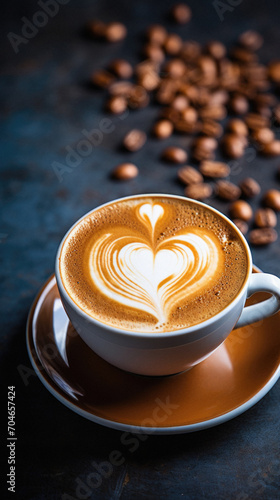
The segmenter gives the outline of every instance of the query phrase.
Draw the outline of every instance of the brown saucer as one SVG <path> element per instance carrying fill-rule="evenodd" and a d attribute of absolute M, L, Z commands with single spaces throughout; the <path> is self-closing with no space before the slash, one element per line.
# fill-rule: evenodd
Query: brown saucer
<path fill-rule="evenodd" d="M 189 432 L 217 425 L 242 413 L 259 401 L 271 388 L 276 382 L 280 374 L 280 313 L 247 327 L 233 331 L 223 344 L 207 359 L 188 372 L 168 377 L 148 377 L 131 374 L 114 367 L 99 357 L 82 341 L 69 322 L 60 300 L 55 279 L 52 275 L 40 292 L 31 309 L 27 326 L 27 342 L 30 359 L 40 379 L 50 392 L 73 411 L 97 423 L 113 428 L 135 432 L 162 434 Z M 254 302 L 259 302 L 266 298 L 266 293 L 254 295 Z"/>

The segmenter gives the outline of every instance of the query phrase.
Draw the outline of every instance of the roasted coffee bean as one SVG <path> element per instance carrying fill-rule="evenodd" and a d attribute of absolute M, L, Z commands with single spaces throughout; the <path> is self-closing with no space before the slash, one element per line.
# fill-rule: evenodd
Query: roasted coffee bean
<path fill-rule="evenodd" d="M 147 29 L 146 33 L 146 37 L 150 43 L 154 44 L 163 45 L 167 36 L 167 31 L 162 25 L 154 24 L 156 25 L 152 25 Z"/>
<path fill-rule="evenodd" d="M 270 126 L 270 122 L 268 118 L 259 114 L 254 113 L 250 113 L 244 117 L 245 122 L 249 129 L 254 130 L 260 128 L 266 128 Z"/>
<path fill-rule="evenodd" d="M 125 26 L 121 23 L 117 22 L 112 22 L 108 24 L 105 26 L 104 36 L 108 42 L 117 42 L 124 39 L 125 38 L 127 34 L 127 30 Z"/>
<path fill-rule="evenodd" d="M 225 106 L 219 105 L 213 105 L 208 106 L 205 106 L 200 109 L 199 112 L 200 117 L 203 119 L 221 120 L 225 118 L 227 114 L 227 111 Z"/>
<path fill-rule="evenodd" d="M 264 205 L 276 211 L 280 211 L 280 191 L 276 189 L 269 189 L 265 194 L 263 200 Z"/>
<path fill-rule="evenodd" d="M 146 133 L 142 131 L 137 129 L 134 129 L 127 133 L 123 140 L 123 144 L 124 146 L 127 150 L 132 152 L 137 151 L 142 148 L 145 143 L 147 139 Z"/>
<path fill-rule="evenodd" d="M 160 118 L 166 119 L 172 122 L 173 125 L 179 121 L 181 117 L 180 116 L 180 112 L 170 106 L 171 107 L 164 107 L 160 112 Z"/>
<path fill-rule="evenodd" d="M 228 164 L 222 162 L 212 161 L 204 161 L 200 164 L 199 168 L 199 172 L 203 174 L 203 176 L 214 178 L 222 178 L 227 177 L 230 173 L 230 168 Z"/>
<path fill-rule="evenodd" d="M 180 52 L 183 43 L 181 38 L 179 35 L 172 33 L 173 34 L 168 34 L 163 45 L 165 50 L 167 54 L 172 55 L 176 55 Z"/>
<path fill-rule="evenodd" d="M 124 112 L 127 108 L 127 100 L 122 96 L 111 96 L 107 102 L 107 107 L 108 111 L 114 114 L 120 114 Z"/>
<path fill-rule="evenodd" d="M 257 32 L 253 30 L 249 30 L 241 34 L 238 40 L 240 44 L 244 47 L 249 50 L 255 51 L 259 49 L 263 44 L 263 37 Z"/>
<path fill-rule="evenodd" d="M 163 68 L 163 73 L 172 78 L 179 78 L 183 77 L 186 72 L 186 68 L 187 69 L 185 64 L 181 59 L 177 58 L 173 58 L 166 63 Z"/>
<path fill-rule="evenodd" d="M 262 245 L 266 245 L 272 243 L 276 241 L 278 237 L 277 232 L 272 228 L 263 228 L 259 229 L 256 229 L 252 230 L 249 234 L 249 240 L 252 245 L 260 246 Z"/>
<path fill-rule="evenodd" d="M 187 97 L 183 95 L 177 95 L 171 103 L 171 107 L 172 107 L 177 110 L 182 112 L 187 110 L 189 102 Z"/>
<path fill-rule="evenodd" d="M 245 179 L 240 183 L 240 187 L 243 195 L 248 198 L 252 198 L 260 193 L 261 189 L 260 185 L 259 184 L 255 179 L 249 177 Z"/>
<path fill-rule="evenodd" d="M 156 89 L 158 86 L 160 82 L 160 78 L 156 71 L 150 71 L 148 72 L 143 72 L 139 74 L 137 80 L 138 84 L 144 88 L 148 91 L 152 91 Z"/>
<path fill-rule="evenodd" d="M 103 88 L 107 88 L 115 81 L 115 77 L 109 72 L 105 70 L 101 69 L 96 71 L 91 75 L 90 79 L 92 84 L 98 87 Z"/>
<path fill-rule="evenodd" d="M 146 90 L 142 87 L 138 85 L 136 85 L 131 88 L 128 98 L 128 104 L 131 109 L 135 109 L 142 108 L 146 107 L 149 103 L 149 96 Z"/>
<path fill-rule="evenodd" d="M 280 82 L 280 61 L 273 61 L 275 62 L 271 62 L 268 66 L 268 75 L 271 80 L 275 83 L 279 84 Z"/>
<path fill-rule="evenodd" d="M 137 177 L 139 172 L 137 166 L 131 163 L 124 163 L 119 165 L 113 170 L 112 175 L 115 178 L 121 180 L 129 180 L 134 178 Z"/>
<path fill-rule="evenodd" d="M 143 50 L 143 55 L 147 58 L 152 60 L 153 61 L 158 63 L 162 63 L 164 61 L 165 57 L 164 53 L 160 46 L 156 44 L 148 43 L 150 44 L 146 44 Z"/>
<path fill-rule="evenodd" d="M 231 58 L 238 61 L 238 62 L 246 64 L 255 63 L 259 60 L 258 59 L 257 55 L 253 52 L 242 47 L 235 47 L 231 52 Z"/>
<path fill-rule="evenodd" d="M 237 119 L 231 119 L 227 124 L 226 130 L 231 133 L 235 134 L 239 136 L 248 136 L 248 128 L 244 122 L 240 119 L 236 118 Z"/>
<path fill-rule="evenodd" d="M 273 118 L 274 122 L 276 125 L 280 125 L 280 105 L 277 105 L 273 110 Z"/>
<path fill-rule="evenodd" d="M 133 73 L 133 69 L 130 63 L 127 61 L 123 59 L 116 59 L 110 63 L 109 68 L 114 74 L 120 78 L 125 79 L 130 79 Z"/>
<path fill-rule="evenodd" d="M 199 183 L 197 184 L 190 184 L 190 185 L 186 187 L 184 192 L 186 196 L 193 199 L 202 201 L 211 196 L 213 192 L 213 189 L 211 185 L 206 183 Z"/>
<path fill-rule="evenodd" d="M 206 96 L 205 103 L 199 103 L 202 104 L 208 104 L 211 106 L 221 106 L 226 105 L 229 99 L 228 91 L 227 93 L 224 89 L 221 89 L 217 90 L 213 91 L 215 92 L 207 93 Z"/>
<path fill-rule="evenodd" d="M 219 180 L 216 184 L 216 195 L 221 198 L 227 201 L 233 201 L 238 200 L 241 194 L 241 192 L 240 188 L 236 185 L 229 181 L 223 180 Z M 237 215 L 236 218 L 240 218 Z"/>
<path fill-rule="evenodd" d="M 241 94 L 237 94 L 232 97 L 229 102 L 229 107 L 231 112 L 235 114 L 238 114 L 242 115 L 248 112 L 249 107 L 249 103 L 247 98 Z"/>
<path fill-rule="evenodd" d="M 170 137 L 173 131 L 173 125 L 171 121 L 166 119 L 162 119 L 155 123 L 155 124 L 153 128 L 153 134 L 160 139 L 164 139 Z"/>
<path fill-rule="evenodd" d="M 277 224 L 277 217 L 275 211 L 270 208 L 261 208 L 256 211 L 254 221 L 257 227 L 275 227 Z"/>
<path fill-rule="evenodd" d="M 118 96 L 128 97 L 135 86 L 135 85 L 128 81 L 117 81 L 110 85 L 109 89 L 108 90 L 111 95 Z"/>
<path fill-rule="evenodd" d="M 105 23 L 99 20 L 94 20 L 90 22 L 89 22 L 87 26 L 87 31 L 92 37 L 97 38 L 103 38 L 105 33 L 106 25 Z"/>
<path fill-rule="evenodd" d="M 195 122 L 191 123 L 179 118 L 179 119 L 174 122 L 174 128 L 177 132 L 185 134 L 193 134 L 199 132 L 200 128 L 200 126 L 199 122 Z"/>
<path fill-rule="evenodd" d="M 198 58 L 201 52 L 201 48 L 199 44 L 197 42 L 193 41 L 184 41 L 182 47 L 180 51 L 180 56 L 184 61 L 188 63 L 193 61 Z"/>
<path fill-rule="evenodd" d="M 156 99 L 158 103 L 170 105 L 173 101 L 176 95 L 177 91 L 177 86 L 173 79 L 167 78 L 161 81 L 158 89 L 156 95 Z"/>
<path fill-rule="evenodd" d="M 241 232 L 241 233 L 245 235 L 248 231 L 249 228 L 247 223 L 243 220 L 239 219 L 233 219 L 232 221 L 238 228 Z"/>
<path fill-rule="evenodd" d="M 195 108 L 191 106 L 190 106 L 181 112 L 181 118 L 188 123 L 190 123 L 192 124 L 196 122 L 198 118 L 198 114 Z"/>
<path fill-rule="evenodd" d="M 253 211 L 251 207 L 246 201 L 242 200 L 238 200 L 233 203 L 232 204 L 230 208 L 230 214 L 232 218 L 237 219 L 235 218 L 240 219 L 245 221 L 249 221 L 252 217 L 253 215 Z"/>
<path fill-rule="evenodd" d="M 185 24 L 189 22 L 191 18 L 192 14 L 191 10 L 189 6 L 183 3 L 179 3 L 179 4 L 173 6 L 171 10 L 171 17 L 173 20 L 179 24 Z"/>
<path fill-rule="evenodd" d="M 208 42 L 206 46 L 206 52 L 210 55 L 215 59 L 219 60 L 226 56 L 226 48 L 224 44 L 218 41 L 210 41 L 212 42 Z"/>
<path fill-rule="evenodd" d="M 216 138 L 218 138 L 222 136 L 223 130 L 222 126 L 217 122 L 213 120 L 209 119 L 206 119 L 202 121 L 201 129 L 201 133 L 208 136 Z"/>
<path fill-rule="evenodd" d="M 209 160 L 213 160 L 215 156 L 214 152 L 217 147 L 218 144 L 216 140 L 212 137 L 198 137 L 198 138 L 194 140 L 192 150 L 192 155 L 194 159 L 198 161 Z"/>
<path fill-rule="evenodd" d="M 203 183 L 203 177 L 200 172 L 197 171 L 194 167 L 188 166 L 183 166 L 178 170 L 177 174 L 180 181 L 186 185 Z"/>
<path fill-rule="evenodd" d="M 271 156 L 276 156 L 280 155 L 280 140 L 273 140 L 273 141 L 267 144 L 263 144 L 262 147 L 261 151 L 264 155 Z"/>
<path fill-rule="evenodd" d="M 252 132 L 252 138 L 261 145 L 270 143 L 274 140 L 275 136 L 274 132 L 269 128 L 260 128 Z"/>
<path fill-rule="evenodd" d="M 276 105 L 277 101 L 276 97 L 274 95 L 266 93 L 266 94 L 261 93 L 263 94 L 258 94 L 254 99 L 252 104 L 258 108 L 269 107 Z"/>
<path fill-rule="evenodd" d="M 238 136 L 237 134 L 230 133 L 226 134 L 225 134 L 222 140 L 221 144 L 223 151 L 225 155 L 231 158 L 235 158 L 236 159 L 242 157 L 244 153 L 244 142 L 243 137 Z"/>
<path fill-rule="evenodd" d="M 171 147 L 173 146 L 169 147 L 164 150 L 162 155 L 163 159 L 171 163 L 177 164 L 184 163 L 187 161 L 187 154 L 185 150 L 181 148 L 177 147 Z"/>

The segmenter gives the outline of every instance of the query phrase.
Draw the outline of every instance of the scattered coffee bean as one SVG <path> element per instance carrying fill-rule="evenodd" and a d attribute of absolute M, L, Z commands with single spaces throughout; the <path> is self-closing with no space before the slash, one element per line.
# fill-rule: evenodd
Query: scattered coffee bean
<path fill-rule="evenodd" d="M 231 158 L 235 158 L 236 159 L 242 157 L 244 153 L 244 144 L 243 137 L 241 137 L 236 134 L 230 133 L 226 133 L 228 134 L 225 134 L 221 142 L 221 146 L 225 155 Z"/>
<path fill-rule="evenodd" d="M 248 30 L 240 35 L 239 39 L 239 43 L 244 47 L 249 50 L 255 51 L 259 49 L 263 44 L 263 37 L 257 32 L 253 30 Z"/>
<path fill-rule="evenodd" d="M 87 31 L 92 37 L 97 38 L 104 38 L 105 28 L 106 30 L 106 24 L 99 20 L 94 20 L 90 22 L 89 22 L 87 26 Z"/>
<path fill-rule="evenodd" d="M 130 63 L 127 61 L 123 59 L 116 59 L 110 63 L 109 68 L 114 74 L 120 78 L 125 79 L 130 79 L 133 73 L 133 69 Z"/>
<path fill-rule="evenodd" d="M 249 129 L 254 130 L 258 129 L 259 128 L 268 128 L 270 124 L 270 122 L 268 118 L 259 114 L 255 113 L 249 113 L 244 117 L 245 122 Z"/>
<path fill-rule="evenodd" d="M 269 128 L 260 128 L 252 132 L 252 137 L 255 141 L 261 145 L 267 144 L 271 143 L 274 139 L 275 135 L 273 131 Z"/>
<path fill-rule="evenodd" d="M 158 63 L 162 63 L 164 61 L 165 57 L 164 53 L 162 49 L 159 45 L 148 43 L 150 44 L 146 44 L 143 50 L 143 55 L 147 58 Z"/>
<path fill-rule="evenodd" d="M 142 147 L 145 143 L 147 139 L 146 133 L 142 131 L 137 129 L 134 129 L 129 132 L 126 135 L 123 140 L 123 144 L 124 146 L 127 150 L 132 152 L 137 151 L 142 148 Z"/>
<path fill-rule="evenodd" d="M 189 102 L 187 97 L 183 95 L 177 95 L 171 103 L 171 107 L 181 112 L 186 111 L 186 112 L 191 109 L 193 108 L 189 107 L 188 109 L 188 106 Z M 197 117 L 197 114 L 195 110 L 194 111 L 196 114 Z"/>
<path fill-rule="evenodd" d="M 271 80 L 275 83 L 279 84 L 280 82 L 280 61 L 275 61 L 271 63 L 270 63 L 268 67 L 268 75 Z"/>
<path fill-rule="evenodd" d="M 260 193 L 261 189 L 260 185 L 259 184 L 255 179 L 249 177 L 245 179 L 240 183 L 240 187 L 243 195 L 248 198 L 252 198 Z"/>
<path fill-rule="evenodd" d="M 173 20 L 179 24 L 185 24 L 189 22 L 191 18 L 192 14 L 191 10 L 189 6 L 183 3 L 179 3 L 179 4 L 173 6 L 171 10 L 171 16 Z"/>
<path fill-rule="evenodd" d="M 173 129 L 174 128 L 172 123 L 170 120 L 162 119 L 155 123 L 154 127 L 153 128 L 153 133 L 156 137 L 160 139 L 164 139 L 169 137 L 172 135 Z"/>
<path fill-rule="evenodd" d="M 218 145 L 217 141 L 215 138 L 211 137 L 199 137 L 194 140 L 193 144 L 193 148 L 192 155 L 195 160 L 200 161 L 214 159 L 214 152 Z"/>
<path fill-rule="evenodd" d="M 108 42 L 117 42 L 124 39 L 125 38 L 127 34 L 127 30 L 125 26 L 121 23 L 117 22 L 112 22 L 108 24 L 105 26 L 104 36 Z"/>
<path fill-rule="evenodd" d="M 219 60 L 226 56 L 226 48 L 224 44 L 218 41 L 212 41 L 206 44 L 206 52 L 210 55 L 215 59 Z"/>
<path fill-rule="evenodd" d="M 177 164 L 184 163 L 187 161 L 187 154 L 185 150 L 181 148 L 177 147 L 171 147 L 173 146 L 169 147 L 164 150 L 162 155 L 163 159 L 171 163 Z"/>
<path fill-rule="evenodd" d="M 186 64 L 181 59 L 177 58 L 173 58 L 170 60 L 164 65 L 163 70 L 168 76 L 174 79 L 177 78 L 182 78 L 185 74 L 187 70 Z"/>
<path fill-rule="evenodd" d="M 233 219 L 233 221 L 232 221 L 238 228 L 241 232 L 241 233 L 245 235 L 248 231 L 249 228 L 247 223 L 243 220 L 239 219 Z"/>
<path fill-rule="evenodd" d="M 131 109 L 137 109 L 146 107 L 149 103 L 149 96 L 147 90 L 142 87 L 138 85 L 136 87 L 136 85 L 131 88 L 127 101 L 128 105 Z"/>
<path fill-rule="evenodd" d="M 280 140 L 273 140 L 272 142 L 265 144 L 262 145 L 262 147 L 261 152 L 265 155 L 273 157 L 276 156 L 280 155 Z"/>
<path fill-rule="evenodd" d="M 124 163 L 119 165 L 113 170 L 112 174 L 114 178 L 121 180 L 129 180 L 134 178 L 137 177 L 139 172 L 137 166 L 131 163 Z"/>
<path fill-rule="evenodd" d="M 253 215 L 253 211 L 250 205 L 245 201 L 241 200 L 238 200 L 233 203 L 232 204 L 230 208 L 230 214 L 232 218 L 237 219 L 235 218 L 240 219 L 245 221 L 249 221 L 252 217 Z"/>
<path fill-rule="evenodd" d="M 206 183 L 199 183 L 197 184 L 190 184 L 190 185 L 186 187 L 184 192 L 186 196 L 193 199 L 202 201 L 211 196 L 213 192 L 213 189 L 211 185 Z"/>
<path fill-rule="evenodd" d="M 189 107 L 181 112 L 181 119 L 190 124 L 193 124 L 197 122 L 198 114 L 194 107 L 190 106 Z"/>
<path fill-rule="evenodd" d="M 235 118 L 237 119 L 231 119 L 227 124 L 226 130 L 231 133 L 235 134 L 239 136 L 248 136 L 249 130 L 248 132 L 248 128 L 246 125 L 243 120 L 239 119 Z"/>
<path fill-rule="evenodd" d="M 107 88 L 115 81 L 115 77 L 109 72 L 105 70 L 101 69 L 96 71 L 91 75 L 90 79 L 92 84 L 98 87 L 103 88 Z"/>
<path fill-rule="evenodd" d="M 162 25 L 154 24 L 156 25 L 152 25 L 147 29 L 146 33 L 146 37 L 149 42 L 153 44 L 162 45 L 163 45 L 167 36 L 167 31 Z"/>
<path fill-rule="evenodd" d="M 194 167 L 188 166 L 183 166 L 178 170 L 177 174 L 180 181 L 186 185 L 203 183 L 203 177 L 200 172 L 195 169 Z"/>
<path fill-rule="evenodd" d="M 276 189 L 269 189 L 265 194 L 263 200 L 264 205 L 276 211 L 280 211 L 280 191 Z"/>
<path fill-rule="evenodd" d="M 202 121 L 201 129 L 201 133 L 208 136 L 216 138 L 218 138 L 222 136 L 223 130 L 222 126 L 217 122 L 213 120 L 209 119 L 206 119 Z"/>
<path fill-rule="evenodd" d="M 248 112 L 249 107 L 249 103 L 247 98 L 244 96 L 240 94 L 236 95 L 234 95 L 229 102 L 229 107 L 231 112 L 240 115 L 238 114 L 242 115 Z"/>
<path fill-rule="evenodd" d="M 278 236 L 276 231 L 272 228 L 263 228 L 259 229 L 255 229 L 249 232 L 249 240 L 252 245 L 254 245 L 258 246 L 270 244 L 276 241 Z"/>
<path fill-rule="evenodd" d="M 261 208 L 256 211 L 254 221 L 256 225 L 257 226 L 261 228 L 264 227 L 275 227 L 277 224 L 277 217 L 275 212 L 270 208 Z"/>
<path fill-rule="evenodd" d="M 221 198 L 227 201 L 233 201 L 238 200 L 241 194 L 241 192 L 240 188 L 236 185 L 229 181 L 223 180 L 219 180 L 216 184 L 216 195 Z M 237 214 L 235 218 L 239 218 Z"/>
<path fill-rule="evenodd" d="M 117 81 L 110 85 L 110 86 L 108 90 L 110 95 L 120 96 L 129 97 L 129 96 L 131 92 L 135 85 L 128 81 Z"/>
<path fill-rule="evenodd" d="M 222 178 L 227 177 L 230 173 L 230 168 L 228 164 L 222 162 L 212 161 L 208 161 L 210 160 L 206 161 L 203 161 L 200 165 L 199 170 L 203 175 L 204 176 L 214 178 Z"/>
<path fill-rule="evenodd" d="M 181 38 L 179 35 L 175 34 L 168 34 L 163 45 L 165 50 L 167 54 L 172 55 L 177 55 L 180 51 L 182 47 L 183 43 Z"/>
<path fill-rule="evenodd" d="M 107 107 L 108 111 L 114 114 L 120 114 L 124 112 L 127 108 L 127 103 L 126 99 L 122 96 L 111 96 L 107 102 Z"/>
<path fill-rule="evenodd" d="M 158 86 L 160 82 L 160 78 L 156 72 L 151 70 L 152 71 L 146 72 L 141 72 L 138 76 L 137 81 L 142 87 L 148 91 L 150 91 L 155 90 Z"/>

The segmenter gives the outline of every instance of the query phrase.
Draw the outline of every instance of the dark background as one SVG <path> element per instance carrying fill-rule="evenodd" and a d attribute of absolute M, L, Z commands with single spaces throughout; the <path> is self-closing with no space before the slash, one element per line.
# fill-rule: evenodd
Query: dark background
<path fill-rule="evenodd" d="M 55 254 L 60 240 L 72 223 L 87 211 L 114 198 L 137 193 L 160 192 L 183 194 L 183 188 L 176 182 L 176 168 L 160 163 L 159 155 L 164 146 L 170 144 L 185 145 L 189 142 L 182 136 L 175 136 L 163 143 L 151 138 L 143 149 L 134 155 L 122 152 L 119 146 L 124 135 L 133 125 L 149 132 L 157 111 L 156 106 L 130 113 L 125 119 L 112 117 L 115 128 L 93 152 L 59 182 L 52 166 L 53 161 L 65 162 L 67 145 L 74 148 L 83 137 L 82 130 L 97 128 L 104 113 L 104 92 L 91 90 L 87 84 L 90 73 L 121 55 L 136 64 L 142 42 L 141 36 L 148 24 L 163 22 L 170 31 L 176 32 L 186 39 L 193 39 L 203 44 L 210 39 L 220 39 L 229 47 L 244 30 L 254 28 L 263 34 L 266 42 L 260 53 L 263 63 L 279 57 L 280 35 L 279 27 L 280 9 L 278 0 L 254 1 L 244 0 L 224 13 L 224 21 L 219 20 L 214 1 L 189 1 L 194 16 L 188 25 L 179 27 L 169 22 L 166 15 L 173 1 L 134 0 L 72 1 L 60 6 L 59 12 L 25 44 L 20 44 L 16 55 L 7 37 L 9 31 L 21 36 L 23 15 L 30 20 L 39 9 L 38 2 L 7 2 L 1 8 L 1 163 L 1 219 L 0 234 L 1 270 L 1 376 L 3 412 L 6 417 L 7 385 L 16 385 L 16 494 L 8 493 L 6 487 L 7 459 L 5 418 L 1 431 L 4 465 L 1 469 L 4 498 L 18 498 L 22 500 L 76 498 L 77 479 L 84 480 L 93 471 L 92 462 L 100 463 L 107 460 L 112 450 L 120 450 L 126 459 L 89 497 L 96 499 L 156 499 L 166 497 L 172 499 L 279 499 L 279 440 L 280 382 L 254 407 L 234 420 L 215 428 L 190 435 L 168 436 L 150 436 L 132 453 L 120 443 L 121 432 L 101 427 L 71 412 L 50 395 L 32 371 L 25 346 L 25 327 L 28 311 L 39 289 L 53 271 Z M 248 175 L 254 176 L 262 184 L 262 192 L 271 187 L 280 187 L 275 175 L 280 160 L 259 158 L 251 161 L 244 157 L 230 180 L 236 182 Z M 129 28 L 126 41 L 114 44 L 90 41 L 82 35 L 85 22 L 95 17 L 107 21 L 120 20 Z M 278 241 L 267 248 L 252 248 L 254 263 L 265 271 L 280 276 L 280 250 Z M 140 168 L 140 177 L 127 183 L 117 182 L 110 178 L 111 169 L 123 160 L 133 160 Z M 226 212 L 228 206 L 214 199 L 209 200 L 212 205 Z M 223 0 L 225 6 L 231 1 Z"/>

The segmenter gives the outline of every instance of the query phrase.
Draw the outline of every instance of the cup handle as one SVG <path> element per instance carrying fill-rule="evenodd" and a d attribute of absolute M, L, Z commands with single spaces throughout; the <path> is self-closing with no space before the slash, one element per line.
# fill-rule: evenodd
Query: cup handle
<path fill-rule="evenodd" d="M 273 296 L 257 304 L 245 307 L 242 312 L 240 317 L 235 326 L 234 329 L 239 328 L 258 321 L 274 314 L 280 309 L 280 278 L 270 274 L 256 273 L 251 275 L 246 296 L 249 297 L 255 293 L 262 291 L 271 293 Z"/>

